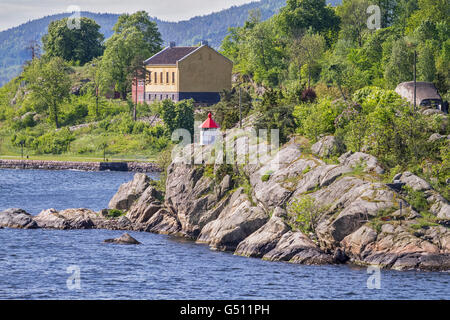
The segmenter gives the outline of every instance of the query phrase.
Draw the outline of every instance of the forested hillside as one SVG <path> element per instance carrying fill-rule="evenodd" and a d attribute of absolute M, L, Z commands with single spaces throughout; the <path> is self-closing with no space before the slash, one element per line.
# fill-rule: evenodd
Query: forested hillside
<path fill-rule="evenodd" d="M 234 6 L 228 9 L 215 13 L 203 16 L 195 17 L 187 21 L 173 22 L 162 21 L 156 18 L 152 18 L 157 24 L 163 40 L 166 43 L 174 41 L 181 45 L 192 45 L 197 43 L 204 39 L 209 41 L 212 46 L 218 48 L 226 34 L 229 27 L 233 27 L 242 25 L 248 17 L 249 10 L 260 9 L 263 21 L 271 17 L 285 4 L 285 0 L 264 0 L 240 6 Z M 24 62 L 30 59 L 31 53 L 29 49 L 30 41 L 41 41 L 41 37 L 47 32 L 47 28 L 50 22 L 58 20 L 71 15 L 67 13 L 63 13 L 46 17 L 28 22 L 19 26 L 0 32 L 0 85 L 3 85 L 14 77 L 18 75 Z M 86 12 L 82 12 L 81 16 L 93 19 L 101 26 L 100 32 L 108 39 L 113 33 L 112 28 L 117 21 L 119 14 L 105 14 Z"/>

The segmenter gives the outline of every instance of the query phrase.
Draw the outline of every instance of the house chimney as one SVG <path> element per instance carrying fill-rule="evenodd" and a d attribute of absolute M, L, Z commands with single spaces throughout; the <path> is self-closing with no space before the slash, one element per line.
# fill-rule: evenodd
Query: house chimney
<path fill-rule="evenodd" d="M 208 46 L 209 45 L 207 40 L 202 40 L 201 43 L 202 46 Z"/>
<path fill-rule="evenodd" d="M 171 43 L 170 41 L 170 48 L 172 48 L 176 46 L 176 42 L 172 41 Z"/>

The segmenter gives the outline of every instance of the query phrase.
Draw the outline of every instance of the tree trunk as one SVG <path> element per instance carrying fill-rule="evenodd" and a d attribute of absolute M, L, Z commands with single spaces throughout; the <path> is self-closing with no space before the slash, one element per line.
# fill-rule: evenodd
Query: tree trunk
<path fill-rule="evenodd" d="M 135 101 L 133 113 L 133 117 L 134 121 L 137 121 L 137 111 L 136 113 L 137 108 L 138 98 L 138 82 L 137 75 L 137 71 L 136 69 L 135 76 Z"/>
<path fill-rule="evenodd" d="M 59 127 L 59 122 L 58 120 L 57 107 L 55 103 L 53 106 L 54 117 L 55 125 L 58 130 Z"/>
<path fill-rule="evenodd" d="M 310 89 L 311 75 L 311 70 L 310 63 L 308 63 L 308 89 Z"/>

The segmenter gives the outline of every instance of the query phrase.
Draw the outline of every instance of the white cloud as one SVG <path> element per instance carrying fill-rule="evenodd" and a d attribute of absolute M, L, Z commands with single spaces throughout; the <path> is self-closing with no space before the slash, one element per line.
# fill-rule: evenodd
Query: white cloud
<path fill-rule="evenodd" d="M 252 2 L 252 0 L 147 0 L 94 0 L 96 1 L 83 0 L 0 0 L 0 30 L 4 30 L 8 28 L 16 26 L 22 23 L 48 15 L 65 12 L 70 5 L 76 5 L 80 7 L 82 11 L 86 11 L 108 13 L 130 13 L 143 10 L 147 11 L 150 15 L 163 20 L 176 21 L 188 19 L 194 16 L 207 14 L 237 5 Z"/>

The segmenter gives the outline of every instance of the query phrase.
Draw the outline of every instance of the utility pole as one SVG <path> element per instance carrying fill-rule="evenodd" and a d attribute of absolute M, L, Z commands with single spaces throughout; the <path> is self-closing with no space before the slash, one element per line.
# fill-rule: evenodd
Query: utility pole
<path fill-rule="evenodd" d="M 136 112 L 138 100 L 137 96 L 138 94 L 138 79 L 137 77 L 138 71 L 136 67 L 135 72 L 135 103 L 134 107 L 133 114 L 134 121 L 137 121 L 137 116 Z"/>
<path fill-rule="evenodd" d="M 417 66 L 416 68 L 417 60 L 417 52 L 418 51 L 414 50 L 414 112 L 416 112 L 417 104 L 416 100 L 417 94 Z"/>
<path fill-rule="evenodd" d="M 239 86 L 239 112 L 240 124 L 240 128 L 242 128 L 242 99 L 241 84 L 243 83 L 240 83 Z"/>
<path fill-rule="evenodd" d="M 23 160 L 23 155 L 24 141 L 22 141 L 20 142 L 21 148 L 21 157 Z"/>
<path fill-rule="evenodd" d="M 99 100 L 99 87 L 100 86 L 96 85 L 96 116 L 98 120 L 99 114 L 98 106 Z"/>

